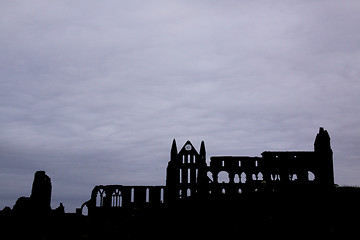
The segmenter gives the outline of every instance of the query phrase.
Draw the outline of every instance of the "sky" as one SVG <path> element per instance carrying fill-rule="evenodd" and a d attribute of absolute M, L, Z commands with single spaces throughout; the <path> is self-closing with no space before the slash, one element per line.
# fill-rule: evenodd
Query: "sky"
<path fill-rule="evenodd" d="M 313 150 L 313 143 L 320 126 L 329 131 L 334 157 L 335 182 L 339 185 L 360 186 L 360 108 L 360 4 L 358 0 L 278 1 L 241 1 L 237 0 L 213 1 L 136 1 L 48 1 L 35 0 L 31 1 L 0 1 L 0 208 L 13 205 L 20 196 L 30 196 L 34 172 L 43 169 L 52 181 L 52 209 L 64 204 L 66 212 L 72 212 L 89 198 L 94 186 L 103 184 L 144 185 L 164 185 L 172 140 L 176 139 L 179 149 L 189 139 L 199 151 L 201 141 L 205 142 L 208 164 L 212 155 L 260 156 L 263 151 Z"/>

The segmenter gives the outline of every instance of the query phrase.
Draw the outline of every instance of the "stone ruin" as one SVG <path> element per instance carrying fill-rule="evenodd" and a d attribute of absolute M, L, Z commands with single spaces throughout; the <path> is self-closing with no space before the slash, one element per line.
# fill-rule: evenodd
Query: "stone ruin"
<path fill-rule="evenodd" d="M 204 142 L 201 142 L 199 153 L 191 142 L 187 141 L 179 151 L 175 139 L 173 141 L 170 154 L 170 160 L 167 167 L 166 186 L 135 186 L 113 185 L 100 185 L 95 187 L 91 194 L 91 199 L 84 203 L 78 211 L 81 212 L 86 205 L 89 215 L 116 214 L 123 209 L 129 207 L 148 205 L 156 206 L 160 204 L 175 204 L 181 201 L 207 201 L 217 199 L 235 199 L 258 192 L 282 192 L 307 189 L 330 189 L 334 187 L 333 154 L 330 144 L 330 138 L 328 132 L 321 127 L 314 141 L 314 151 L 264 151 L 260 157 L 238 156 L 216 156 L 210 157 L 210 164 L 206 164 L 206 152 Z M 220 175 L 223 181 L 218 181 Z"/>

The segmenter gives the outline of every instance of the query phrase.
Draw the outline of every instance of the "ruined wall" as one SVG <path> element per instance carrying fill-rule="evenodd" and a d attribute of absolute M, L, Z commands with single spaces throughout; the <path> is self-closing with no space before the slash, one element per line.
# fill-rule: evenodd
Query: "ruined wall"
<path fill-rule="evenodd" d="M 261 190 L 273 191 L 285 187 L 293 187 L 297 185 L 301 185 L 315 183 L 314 167 L 311 164 L 315 156 L 315 152 L 263 152 L 262 157 L 220 156 L 211 158 L 209 170 L 209 176 L 212 180 L 209 186 L 209 195 L 230 194 L 232 195 L 244 193 L 255 192 Z"/>
<path fill-rule="evenodd" d="M 81 208 L 88 207 L 88 214 L 97 213 L 104 211 L 115 210 L 122 208 L 133 207 L 132 208 L 146 205 L 155 205 L 163 203 L 165 200 L 165 186 L 134 186 L 112 185 L 99 185 L 94 188 L 91 195 L 91 199 L 83 204 Z"/>
<path fill-rule="evenodd" d="M 51 181 L 50 177 L 46 175 L 45 171 L 37 171 L 34 175 L 34 179 L 33 183 L 30 197 L 20 197 L 16 202 L 13 209 L 15 213 L 22 214 L 32 214 L 41 215 L 48 214 L 51 210 L 51 194 L 52 188 Z"/>
<path fill-rule="evenodd" d="M 311 187 L 328 188 L 334 186 L 333 165 L 332 152 L 330 144 L 330 138 L 326 130 L 320 128 L 314 143 L 314 151 L 266 151 L 262 153 L 260 157 L 236 156 L 219 156 L 211 157 L 209 166 L 207 166 L 205 161 L 200 162 L 205 165 L 197 165 L 193 163 L 192 158 L 195 157 L 195 159 L 205 151 L 204 143 L 201 144 L 200 154 L 197 153 L 190 141 L 185 143 L 184 147 L 177 153 L 176 144 L 174 140 L 171 152 L 171 156 L 167 170 L 167 185 L 168 190 L 171 194 L 170 201 L 174 201 L 186 197 L 215 197 L 227 195 L 231 197 L 244 193 L 249 193 L 259 191 L 270 191 L 287 190 L 291 188 L 307 188 Z M 201 172 L 201 184 L 194 181 L 196 175 L 199 179 L 197 172 Z M 202 190 L 202 194 L 198 193 Z"/>
<path fill-rule="evenodd" d="M 104 211 L 137 206 L 146 204 L 175 203 L 182 199 L 195 198 L 199 200 L 206 200 L 206 198 L 229 197 L 239 196 L 244 194 L 262 191 L 267 192 L 316 187 L 324 189 L 334 186 L 332 150 L 330 144 L 330 138 L 326 130 L 321 127 L 314 142 L 314 151 L 264 151 L 260 157 L 236 156 L 215 156 L 210 158 L 210 164 L 206 165 L 206 154 L 204 142 L 201 143 L 199 153 L 188 140 L 178 153 L 175 139 L 171 146 L 170 160 L 167 167 L 166 186 L 128 186 L 118 185 L 96 186 L 93 191 L 90 200 L 83 204 L 82 208 L 87 205 L 89 212 Z"/>

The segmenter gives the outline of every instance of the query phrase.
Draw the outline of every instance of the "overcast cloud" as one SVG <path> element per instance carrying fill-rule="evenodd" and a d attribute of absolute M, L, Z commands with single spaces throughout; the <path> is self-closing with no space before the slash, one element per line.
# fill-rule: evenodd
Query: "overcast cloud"
<path fill-rule="evenodd" d="M 35 171 L 44 169 L 53 181 L 52 208 L 63 202 L 66 211 L 72 212 L 89 198 L 93 187 L 100 184 L 163 185 L 172 139 L 176 138 L 179 148 L 189 139 L 198 149 L 201 141 L 205 141 L 208 157 L 215 155 L 240 155 L 259 156 L 264 150 L 313 150 L 313 142 L 320 126 L 328 130 L 331 137 L 334 154 L 335 180 L 338 185 L 360 185 L 359 119 L 360 87 L 360 6 L 359 1 L 139 1 L 0 1 L 0 208 L 13 205 L 19 196 L 29 196 Z"/>

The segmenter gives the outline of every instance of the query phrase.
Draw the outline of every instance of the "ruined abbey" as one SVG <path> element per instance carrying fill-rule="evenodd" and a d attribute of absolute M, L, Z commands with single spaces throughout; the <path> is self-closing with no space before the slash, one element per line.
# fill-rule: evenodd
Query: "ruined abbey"
<path fill-rule="evenodd" d="M 360 188 L 354 187 L 338 186 L 334 184 L 333 155 L 328 132 L 321 127 L 315 138 L 313 151 L 264 151 L 260 157 L 238 156 L 212 156 L 207 164 L 205 144 L 201 142 L 199 152 L 189 140 L 179 149 L 174 139 L 172 143 L 169 161 L 166 170 L 166 185 L 159 186 L 98 185 L 93 188 L 90 199 L 82 204 L 74 213 L 65 213 L 62 203 L 57 209 L 51 209 L 51 179 L 42 171 L 36 172 L 30 197 L 20 197 L 12 210 L 8 208 L 0 212 L 0 223 L 6 231 L 7 236 L 12 236 L 16 239 L 33 238 L 56 239 L 167 239 L 175 237 L 181 239 L 236 239 L 246 236 L 254 239 L 295 237 L 302 238 L 318 238 L 345 239 L 355 236 L 358 232 L 360 209 Z"/>
<path fill-rule="evenodd" d="M 189 202 L 193 201 L 200 202 L 216 200 L 236 199 L 256 193 L 298 191 L 320 189 L 330 189 L 334 187 L 333 156 L 328 132 L 321 127 L 314 141 L 314 151 L 264 151 L 261 157 L 235 156 L 216 156 L 210 157 L 210 164 L 206 164 L 206 151 L 204 142 L 202 141 L 198 152 L 191 142 L 187 141 L 179 151 L 175 140 L 173 140 L 170 156 L 167 168 L 166 186 L 146 186 L 102 185 L 97 186 L 93 189 L 90 200 L 84 203 L 81 208 L 87 207 L 89 216 L 103 214 L 116 214 L 124 208 L 137 206 L 166 204 L 170 205 L 185 201 Z M 224 177 L 219 181 L 219 175 Z"/>

